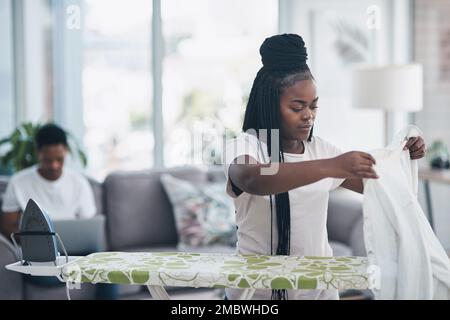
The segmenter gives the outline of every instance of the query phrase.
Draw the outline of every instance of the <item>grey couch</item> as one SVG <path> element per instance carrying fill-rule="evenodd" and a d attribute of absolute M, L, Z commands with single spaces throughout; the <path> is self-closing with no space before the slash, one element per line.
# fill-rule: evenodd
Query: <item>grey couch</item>
<path fill-rule="evenodd" d="M 183 167 L 179 168 L 131 172 L 116 172 L 109 175 L 102 184 L 91 180 L 95 196 L 98 212 L 106 216 L 106 227 L 107 247 L 108 251 L 175 251 L 178 239 L 172 207 L 160 182 L 160 174 L 169 173 L 176 177 L 201 183 L 209 181 L 224 181 L 223 170 L 219 167 L 202 168 L 194 167 Z M 330 195 L 328 224 L 329 236 L 335 255 L 365 255 L 362 230 L 362 217 L 361 196 L 352 192 L 338 189 Z M 65 299 L 65 290 L 64 286 L 50 287 L 43 287 L 31 283 L 21 275 L 7 270 L 3 266 L 18 260 L 17 255 L 14 249 L 6 239 L 0 236 L 0 299 Z M 81 290 L 72 290 L 71 294 L 73 299 L 93 299 L 95 294 L 94 285 L 84 285 Z M 143 288 L 132 286 L 124 286 L 119 289 L 122 298 L 136 297 Z M 234 248 L 227 247 L 208 247 L 206 251 L 234 252 Z M 7 177 L 0 177 L 0 195 L 4 191 L 7 181 Z"/>

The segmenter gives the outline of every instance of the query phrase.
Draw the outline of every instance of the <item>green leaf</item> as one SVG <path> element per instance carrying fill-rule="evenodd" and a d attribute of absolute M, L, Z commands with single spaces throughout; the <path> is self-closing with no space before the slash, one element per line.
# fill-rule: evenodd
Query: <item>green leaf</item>
<path fill-rule="evenodd" d="M 273 289 L 291 289 L 293 288 L 291 283 L 287 278 L 281 277 L 277 277 L 271 281 L 271 283 L 270 287 Z"/>
<path fill-rule="evenodd" d="M 336 258 L 336 261 L 341 262 L 351 262 L 351 259 L 349 258 Z"/>
<path fill-rule="evenodd" d="M 352 269 L 346 266 L 337 266 L 335 267 L 330 267 L 330 270 L 335 271 L 345 271 L 350 270 Z"/>
<path fill-rule="evenodd" d="M 15 167 L 16 171 L 20 171 L 20 170 L 24 169 L 26 159 L 26 147 L 27 147 L 26 143 L 23 143 L 22 141 L 22 143 L 18 145 L 18 149 L 17 156 L 15 160 Z"/>
<path fill-rule="evenodd" d="M 248 258 L 247 261 L 247 263 L 251 263 L 253 264 L 258 263 L 262 263 L 266 261 L 265 259 L 255 258 Z"/>
<path fill-rule="evenodd" d="M 7 166 L 11 163 L 14 156 L 14 151 L 12 150 L 8 152 L 1 158 L 2 163 L 1 164 L 6 167 Z"/>
<path fill-rule="evenodd" d="M 16 128 L 13 132 L 11 136 L 11 140 L 13 140 L 17 141 L 19 138 L 20 140 L 21 134 L 20 128 Z"/>
<path fill-rule="evenodd" d="M 7 143 L 10 143 L 10 139 L 11 138 L 7 137 L 0 140 L 0 145 Z"/>
<path fill-rule="evenodd" d="M 78 149 L 78 155 L 83 166 L 84 167 L 88 166 L 87 165 L 87 158 L 85 154 L 82 150 Z"/>
<path fill-rule="evenodd" d="M 145 284 L 149 279 L 149 272 L 147 271 L 134 270 L 131 272 L 131 276 L 132 278 L 134 283 L 139 284 Z"/>
<path fill-rule="evenodd" d="M 333 258 L 329 257 L 315 256 L 306 256 L 303 258 L 307 259 L 318 260 L 329 260 Z"/>
<path fill-rule="evenodd" d="M 238 284 L 238 287 L 241 288 L 249 288 L 250 286 L 248 282 L 246 281 L 248 280 L 243 279 L 242 278 Z"/>
<path fill-rule="evenodd" d="M 130 284 L 130 281 L 124 273 L 120 271 L 112 271 L 108 273 L 108 279 L 111 283 L 122 284 Z"/>
<path fill-rule="evenodd" d="M 270 267 L 273 266 L 280 266 L 281 264 L 282 263 L 270 262 L 265 262 L 267 263 L 262 263 L 258 265 L 261 266 Z"/>
<path fill-rule="evenodd" d="M 305 275 L 311 277 L 316 277 L 320 276 L 324 274 L 323 272 L 310 272 Z"/>
<path fill-rule="evenodd" d="M 297 285 L 297 289 L 316 289 L 317 287 L 317 282 L 318 282 L 316 278 L 311 278 L 303 276 L 302 276 L 298 278 Z"/>
<path fill-rule="evenodd" d="M 249 270 L 260 270 L 267 269 L 267 267 L 266 266 L 254 265 L 250 265 L 246 268 Z"/>
<path fill-rule="evenodd" d="M 241 275 L 237 274 L 232 274 L 228 275 L 228 281 L 234 281 Z"/>

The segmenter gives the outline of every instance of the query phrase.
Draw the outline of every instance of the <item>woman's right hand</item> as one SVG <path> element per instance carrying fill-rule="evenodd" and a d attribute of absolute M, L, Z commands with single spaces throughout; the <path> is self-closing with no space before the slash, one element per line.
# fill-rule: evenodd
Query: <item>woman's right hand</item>
<path fill-rule="evenodd" d="M 378 179 L 379 178 L 375 171 L 374 172 L 373 166 L 376 162 L 372 155 L 364 152 L 355 151 L 351 151 L 331 159 L 331 163 L 333 175 L 334 178 L 346 178 L 344 179 L 353 178 L 359 178 Z"/>

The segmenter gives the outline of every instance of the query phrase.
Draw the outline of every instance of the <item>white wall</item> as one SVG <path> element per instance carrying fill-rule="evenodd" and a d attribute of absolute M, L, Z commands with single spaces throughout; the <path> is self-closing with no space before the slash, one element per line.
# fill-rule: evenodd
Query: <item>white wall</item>
<path fill-rule="evenodd" d="M 423 131 L 425 139 L 429 146 L 435 139 L 442 139 L 450 148 L 450 21 L 450 1 L 428 0 L 415 0 L 415 43 L 414 48 L 415 60 L 423 64 L 424 68 L 424 109 L 416 115 L 417 123 Z M 446 248 L 450 250 L 450 204 L 448 200 L 450 193 L 450 185 L 431 183 L 430 187 L 437 235 Z"/>
<path fill-rule="evenodd" d="M 424 109 L 416 115 L 417 123 L 421 126 L 428 141 L 432 141 L 436 139 L 442 139 L 450 147 L 450 24 L 449 20 L 450 12 L 450 1 L 422 0 L 416 1 L 415 16 L 415 59 L 424 65 L 424 80 L 425 84 L 424 99 Z"/>
<path fill-rule="evenodd" d="M 309 52 L 309 65 L 317 81 L 319 100 L 319 111 L 315 127 L 316 133 L 346 151 L 351 150 L 361 150 L 366 151 L 383 146 L 384 123 L 382 111 L 357 109 L 352 108 L 350 98 L 350 76 L 355 64 L 347 64 L 338 56 L 335 46 L 337 38 L 352 38 L 347 35 L 338 34 L 331 22 L 340 21 L 346 23 L 365 36 L 368 44 L 366 50 L 359 50 L 365 58 L 366 63 L 402 63 L 410 61 L 408 55 L 410 43 L 410 22 L 409 1 L 403 0 L 392 1 L 386 0 L 342 0 L 338 1 L 320 0 L 281 0 L 280 11 L 285 14 L 280 24 L 280 32 L 291 32 L 299 34 L 304 38 Z M 380 30 L 372 31 L 367 26 L 368 17 L 366 12 L 368 7 L 375 4 L 380 8 Z M 389 125 L 391 136 L 407 123 L 407 114 L 392 114 Z"/>

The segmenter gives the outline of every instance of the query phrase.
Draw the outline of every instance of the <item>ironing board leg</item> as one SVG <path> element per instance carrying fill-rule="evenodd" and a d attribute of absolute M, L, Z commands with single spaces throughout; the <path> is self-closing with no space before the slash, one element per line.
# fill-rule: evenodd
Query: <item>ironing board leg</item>
<path fill-rule="evenodd" d="M 165 287 L 153 285 L 148 285 L 147 287 L 152 297 L 156 300 L 170 300 L 170 296 L 169 296 L 164 288 Z"/>
<path fill-rule="evenodd" d="M 250 288 L 248 289 L 244 289 L 240 296 L 239 296 L 238 300 L 250 300 L 253 296 L 255 292 L 255 289 Z"/>

